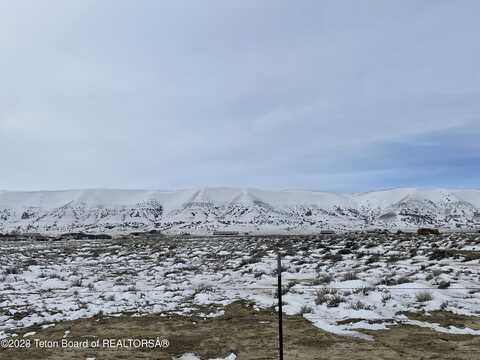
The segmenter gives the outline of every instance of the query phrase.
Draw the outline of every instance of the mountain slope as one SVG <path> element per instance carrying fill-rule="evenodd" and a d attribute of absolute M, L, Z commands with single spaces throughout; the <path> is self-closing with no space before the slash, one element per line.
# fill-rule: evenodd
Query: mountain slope
<path fill-rule="evenodd" d="M 21 192 L 0 191 L 0 233 L 9 231 L 52 233 L 78 231 L 119 233 L 137 230 L 157 229 L 173 233 L 182 231 L 204 233 L 221 229 L 255 232 L 314 232 L 323 229 L 335 229 L 340 230 L 374 228 L 378 227 L 395 229 L 410 228 L 426 225 L 450 228 L 463 227 L 474 227 L 480 224 L 480 190 L 432 189 L 403 188 L 362 193 L 336 193 L 305 191 L 268 191 L 253 189 L 227 188 L 202 188 L 174 191 L 120 190 L 81 190 Z"/>

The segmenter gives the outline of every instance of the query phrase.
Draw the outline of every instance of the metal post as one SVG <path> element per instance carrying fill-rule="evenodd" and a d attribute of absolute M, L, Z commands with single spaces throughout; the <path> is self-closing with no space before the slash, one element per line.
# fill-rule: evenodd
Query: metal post
<path fill-rule="evenodd" d="M 281 262 L 281 256 L 279 252 L 277 254 L 277 265 L 278 287 L 278 312 L 279 334 L 279 360 L 283 360 L 283 335 L 282 314 L 282 282 L 281 275 L 282 271 Z"/>

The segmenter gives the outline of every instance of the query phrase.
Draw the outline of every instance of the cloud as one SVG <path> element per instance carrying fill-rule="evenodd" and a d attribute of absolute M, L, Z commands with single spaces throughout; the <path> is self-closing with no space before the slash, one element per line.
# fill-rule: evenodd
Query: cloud
<path fill-rule="evenodd" d="M 185 1 L 159 2 L 101 1 L 63 2 L 5 1 L 0 4 L 0 99 L 0 150 L 4 157 L 0 188 L 15 189 L 105 187 L 179 188 L 200 185 L 240 185 L 273 188 L 301 188 L 354 190 L 403 185 L 465 185 L 464 179 L 445 175 L 448 169 L 461 166 L 463 174 L 478 178 L 478 161 L 467 149 L 475 148 L 480 122 L 480 49 L 475 38 L 480 29 L 475 15 L 480 6 L 477 2 L 409 1 L 396 2 L 370 1 L 304 1 L 295 4 L 290 1 L 193 2 Z M 467 186 L 478 186 L 473 179 Z"/>

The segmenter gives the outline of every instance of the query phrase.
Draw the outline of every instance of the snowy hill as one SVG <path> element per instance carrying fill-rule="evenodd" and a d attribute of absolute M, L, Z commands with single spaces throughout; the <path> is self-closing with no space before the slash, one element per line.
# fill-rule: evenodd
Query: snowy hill
<path fill-rule="evenodd" d="M 171 233 L 185 232 L 196 233 L 207 233 L 218 229 L 245 231 L 255 233 L 282 233 L 286 232 L 309 233 L 325 229 L 343 230 L 377 228 L 404 229 L 427 225 L 448 228 L 470 228 L 480 226 L 480 190 L 402 188 L 363 193 L 337 193 L 306 191 L 268 191 L 253 189 L 227 188 L 203 188 L 173 191 L 121 190 L 83 190 L 20 192 L 0 191 L 0 233 L 11 231 L 53 233 L 77 231 L 119 233 L 143 230 L 157 229 Z"/>

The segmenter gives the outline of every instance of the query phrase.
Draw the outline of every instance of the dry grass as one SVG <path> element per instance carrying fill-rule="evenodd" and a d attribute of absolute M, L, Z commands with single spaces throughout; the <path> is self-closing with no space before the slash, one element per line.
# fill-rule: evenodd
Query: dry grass
<path fill-rule="evenodd" d="M 247 303 L 237 302 L 226 307 L 224 316 L 216 318 L 193 318 L 174 315 L 163 317 L 156 315 L 137 317 L 125 316 L 108 318 L 92 318 L 60 323 L 54 327 L 42 330 L 35 328 L 24 329 L 20 334 L 33 330 L 37 331 L 36 338 L 53 340 L 62 338 L 66 329 L 71 331 L 69 338 L 79 340 L 89 338 L 112 338 L 117 339 L 133 337 L 142 338 L 165 337 L 170 340 L 170 347 L 165 350 L 146 350 L 142 351 L 94 349 L 80 350 L 50 350 L 42 349 L 10 350 L 0 349 L 0 360 L 14 359 L 21 360 L 43 359 L 56 360 L 84 360 L 89 357 L 106 360 L 127 359 L 169 360 L 186 352 L 194 352 L 203 359 L 224 357 L 233 352 L 242 360 L 277 359 L 277 315 L 269 310 L 256 311 Z M 364 331 L 376 338 L 374 342 L 335 335 L 319 330 L 300 316 L 284 316 L 285 358 L 303 360 L 319 359 L 348 360 L 361 360 L 400 359 L 404 360 L 431 359 L 451 359 L 461 360 L 474 359 L 480 350 L 480 337 L 468 335 L 455 335 L 438 333 L 426 328 L 398 325 L 384 331 Z M 456 315 L 446 312 L 432 314 L 435 321 L 446 325 L 466 323 L 472 328 L 480 327 L 479 318 L 465 317 L 460 318 Z"/>

